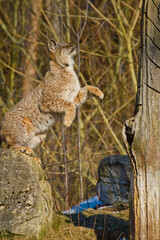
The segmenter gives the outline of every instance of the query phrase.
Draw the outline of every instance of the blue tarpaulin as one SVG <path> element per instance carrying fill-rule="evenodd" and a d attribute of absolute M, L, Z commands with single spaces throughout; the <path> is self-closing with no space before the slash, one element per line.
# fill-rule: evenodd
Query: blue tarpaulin
<path fill-rule="evenodd" d="M 99 207 L 103 204 L 102 203 L 98 198 L 99 197 L 95 196 L 91 198 L 79 204 L 78 204 L 70 209 L 68 210 L 63 211 L 64 214 L 75 214 L 83 211 L 89 208 L 94 208 Z"/>

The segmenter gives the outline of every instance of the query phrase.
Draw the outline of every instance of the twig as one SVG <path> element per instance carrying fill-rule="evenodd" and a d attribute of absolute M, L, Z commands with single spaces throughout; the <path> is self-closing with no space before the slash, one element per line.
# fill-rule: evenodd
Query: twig
<path fill-rule="evenodd" d="M 63 157 L 65 172 L 65 189 L 66 193 L 65 191 L 66 205 L 66 210 L 68 209 L 69 205 L 68 198 L 69 200 L 69 179 L 68 170 L 67 157 L 66 142 L 65 134 L 65 130 L 63 122 L 63 116 L 62 118 L 62 139 L 63 153 Z"/>
<path fill-rule="evenodd" d="M 23 73 L 13 68 L 7 64 L 1 59 L 0 58 L 0 63 L 1 63 L 8 68 L 13 71 L 22 76 L 27 77 L 32 80 L 39 83 L 40 81 Z"/>
<path fill-rule="evenodd" d="M 80 183 L 80 187 L 81 199 L 81 203 L 83 200 L 83 183 L 82 168 L 82 162 L 81 149 L 81 145 L 80 130 L 80 108 L 77 109 L 78 123 L 78 153 L 79 165 L 79 169 Z"/>

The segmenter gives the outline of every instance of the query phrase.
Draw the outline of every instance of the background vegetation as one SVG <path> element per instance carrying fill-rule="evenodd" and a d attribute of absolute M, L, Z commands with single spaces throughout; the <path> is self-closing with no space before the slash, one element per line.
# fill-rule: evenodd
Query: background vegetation
<path fill-rule="evenodd" d="M 103 157 L 114 154 L 126 154 L 121 135 L 122 127 L 126 119 L 133 117 L 135 97 L 137 85 L 137 74 L 140 27 L 140 12 L 142 0 L 94 0 L 90 1 L 74 0 L 0 0 L 0 23 L 1 27 L 0 42 L 0 119 L 2 119 L 3 115 L 34 87 L 42 80 L 44 75 L 49 68 L 49 58 L 46 44 L 47 38 L 54 39 L 59 42 L 70 42 L 76 46 L 78 51 L 75 68 L 80 80 L 82 86 L 89 84 L 99 87 L 105 93 L 105 99 L 102 101 L 90 95 L 86 104 L 78 111 L 76 119 L 70 128 L 65 129 L 59 120 L 49 131 L 46 139 L 36 151 L 38 156 L 42 159 L 43 163 L 53 187 L 55 203 L 56 208 L 62 210 L 79 202 L 95 195 L 95 187 L 97 179 L 97 170 L 99 162 Z"/>

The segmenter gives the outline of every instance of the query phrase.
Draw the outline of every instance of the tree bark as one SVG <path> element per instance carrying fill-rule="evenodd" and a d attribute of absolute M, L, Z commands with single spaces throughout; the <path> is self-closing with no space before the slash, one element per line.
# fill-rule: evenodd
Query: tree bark
<path fill-rule="evenodd" d="M 28 50 L 28 55 L 32 61 L 36 64 L 38 56 L 37 42 L 39 38 L 39 18 L 41 14 L 40 7 L 42 4 L 43 0 L 40 0 L 36 1 L 32 1 L 32 10 L 33 12 L 30 17 L 31 29 L 28 38 L 32 39 L 33 42 L 29 45 Z M 24 70 L 25 68 L 25 74 L 32 77 L 36 77 L 36 70 L 33 64 L 30 60 L 26 58 L 25 65 Z M 22 87 L 22 97 L 26 96 L 30 91 L 32 88 L 32 82 L 29 78 L 25 77 L 23 78 Z"/>
<path fill-rule="evenodd" d="M 159 15 L 160 7 L 160 0 L 143 0 L 142 17 L 141 42 L 141 52 L 139 70 L 139 75 L 136 106 L 135 116 L 131 119 L 127 121 L 123 129 L 123 135 L 127 150 L 131 160 L 132 166 L 132 174 L 130 200 L 130 239 L 139 240 L 160 240 L 160 13 Z"/>

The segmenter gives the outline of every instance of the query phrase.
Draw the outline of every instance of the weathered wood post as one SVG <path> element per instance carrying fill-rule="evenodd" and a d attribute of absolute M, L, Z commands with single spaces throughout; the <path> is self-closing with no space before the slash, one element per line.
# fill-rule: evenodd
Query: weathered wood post
<path fill-rule="evenodd" d="M 130 240 L 160 240 L 160 0 L 143 0 L 142 17 L 141 44 L 141 52 L 139 69 L 139 73 L 137 97 L 135 117 L 127 121 L 123 130 L 123 135 L 127 150 L 131 160 L 133 173 L 132 177 L 131 190 L 130 219 Z"/>

